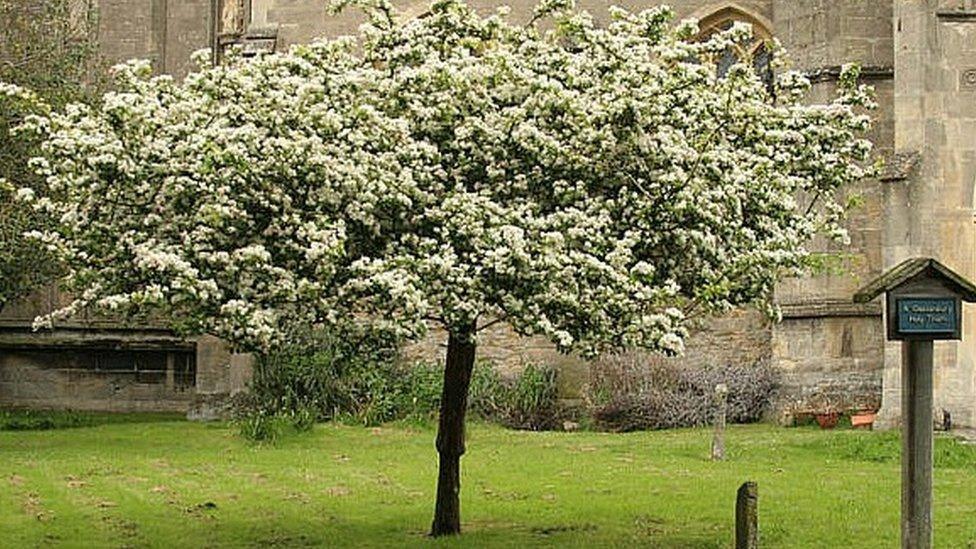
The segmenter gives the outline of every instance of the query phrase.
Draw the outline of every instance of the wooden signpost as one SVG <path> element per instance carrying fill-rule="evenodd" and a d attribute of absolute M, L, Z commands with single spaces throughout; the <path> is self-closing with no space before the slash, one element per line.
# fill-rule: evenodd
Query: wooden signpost
<path fill-rule="evenodd" d="M 914 258 L 899 264 L 857 292 L 854 297 L 855 302 L 867 302 L 885 293 L 888 340 L 902 340 L 902 461 L 901 536 L 903 549 L 931 549 L 932 543 L 933 400 L 933 340 L 960 340 L 962 332 L 962 302 L 976 302 L 976 286 L 932 258 Z"/>

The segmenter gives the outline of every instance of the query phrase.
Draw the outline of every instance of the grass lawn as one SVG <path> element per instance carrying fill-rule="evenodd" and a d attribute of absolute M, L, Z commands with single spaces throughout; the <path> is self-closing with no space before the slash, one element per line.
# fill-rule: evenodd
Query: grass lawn
<path fill-rule="evenodd" d="M 56 430 L 0 432 L 0 547 L 206 547 L 403 546 L 480 547 L 577 546 L 730 547 L 735 490 L 745 479 L 759 482 L 761 535 L 764 547 L 896 547 L 898 543 L 899 484 L 898 441 L 893 434 L 752 426 L 730 427 L 727 462 L 709 463 L 707 429 L 625 434 L 516 432 L 481 424 L 470 426 L 468 455 L 463 460 L 462 498 L 465 533 L 458 539 L 433 542 L 424 537 L 431 516 L 436 469 L 433 426 L 392 425 L 376 429 L 322 424 L 309 434 L 286 437 L 274 447 L 248 445 L 228 425 L 191 423 L 158 417 L 151 421 L 130 421 Z M 935 546 L 976 548 L 976 449 L 941 438 L 937 445 Z"/>

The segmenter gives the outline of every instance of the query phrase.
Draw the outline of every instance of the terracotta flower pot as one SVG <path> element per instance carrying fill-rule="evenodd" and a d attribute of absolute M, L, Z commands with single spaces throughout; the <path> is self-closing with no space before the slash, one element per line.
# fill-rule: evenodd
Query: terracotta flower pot
<path fill-rule="evenodd" d="M 872 428 L 877 416 L 877 412 L 867 411 L 864 411 L 853 414 L 851 417 L 851 424 L 853 428 L 861 428 L 870 429 Z"/>
<path fill-rule="evenodd" d="M 825 412 L 816 414 L 816 420 L 821 429 L 833 429 L 838 423 L 840 416 L 840 412 Z"/>

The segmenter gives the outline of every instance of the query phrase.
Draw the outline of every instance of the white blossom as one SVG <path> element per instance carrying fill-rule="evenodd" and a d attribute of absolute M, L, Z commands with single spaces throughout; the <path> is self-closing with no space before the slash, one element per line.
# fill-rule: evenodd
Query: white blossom
<path fill-rule="evenodd" d="M 544 334 L 562 350 L 592 354 L 628 346 L 680 354 L 689 317 L 768 301 L 777 277 L 804 269 L 807 241 L 819 234 L 844 239 L 840 190 L 869 174 L 866 109 L 873 102 L 852 68 L 845 68 L 836 99 L 826 104 L 806 104 L 809 78 L 783 70 L 772 93 L 747 61 L 718 76 L 711 59 L 731 45 L 751 42 L 751 28 L 738 25 L 699 41 L 692 22 L 674 25 L 668 7 L 634 12 L 617 9 L 604 29 L 566 0 L 545 1 L 534 12 L 553 24 L 521 26 L 509 22 L 504 11 L 483 18 L 458 0 L 435 1 L 426 16 L 400 23 L 388 0 L 347 0 L 367 9 L 367 21 L 357 37 L 323 40 L 248 60 L 234 55 L 216 68 L 197 55 L 200 69 L 181 82 L 150 74 L 150 64 L 136 61 L 116 66 L 116 88 L 95 108 L 77 106 L 27 121 L 24 127 L 45 135 L 44 156 L 34 164 L 51 191 L 33 202 L 61 221 L 55 229 L 34 235 L 65 260 L 78 301 L 41 320 L 44 325 L 91 305 L 124 311 L 160 310 L 181 330 L 216 333 L 242 347 L 261 350 L 278 345 L 295 325 L 369 318 L 408 337 L 420 337 L 431 320 L 456 333 L 502 318 L 522 334 Z"/>
<path fill-rule="evenodd" d="M 35 196 L 35 191 L 28 187 L 22 187 L 17 190 L 15 196 L 14 194 L 16 200 L 25 202 L 29 202 L 33 200 Z"/>

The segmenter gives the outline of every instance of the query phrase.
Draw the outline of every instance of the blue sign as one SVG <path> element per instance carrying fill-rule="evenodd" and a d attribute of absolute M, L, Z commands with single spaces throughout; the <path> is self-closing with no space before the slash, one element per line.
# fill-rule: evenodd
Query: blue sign
<path fill-rule="evenodd" d="M 930 334 L 952 333 L 956 331 L 957 315 L 955 298 L 898 298 L 897 303 L 897 324 L 899 333 L 918 334 Z"/>

